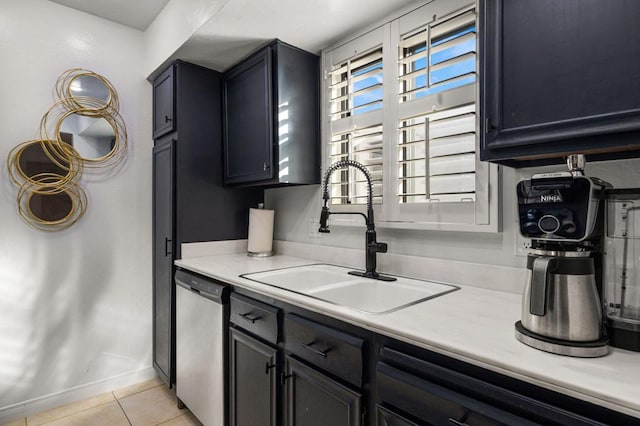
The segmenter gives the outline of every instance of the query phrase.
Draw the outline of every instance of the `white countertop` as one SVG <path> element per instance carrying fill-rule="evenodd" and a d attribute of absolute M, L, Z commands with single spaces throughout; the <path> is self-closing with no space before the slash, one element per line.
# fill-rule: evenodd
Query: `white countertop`
<path fill-rule="evenodd" d="M 520 295 L 512 293 L 462 285 L 458 291 L 387 314 L 367 314 L 239 277 L 242 274 L 321 262 L 314 260 L 282 255 L 265 258 L 251 258 L 244 253 L 183 259 L 175 262 L 177 266 L 314 311 L 318 312 L 451 357 L 640 418 L 640 353 L 612 348 L 607 356 L 600 358 L 575 358 L 551 354 L 531 348 L 517 341 L 514 335 L 514 323 L 520 319 Z"/>

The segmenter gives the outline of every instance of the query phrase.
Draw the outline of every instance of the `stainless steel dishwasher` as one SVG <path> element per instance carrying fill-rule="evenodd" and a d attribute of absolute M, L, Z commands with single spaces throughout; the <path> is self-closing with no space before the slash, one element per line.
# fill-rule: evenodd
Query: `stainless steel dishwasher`
<path fill-rule="evenodd" d="M 226 330 L 228 325 L 228 304 L 230 288 L 213 280 L 179 270 L 175 273 L 176 293 L 176 391 L 179 407 L 183 404 L 206 426 L 224 426 L 226 408 L 225 389 Z"/>

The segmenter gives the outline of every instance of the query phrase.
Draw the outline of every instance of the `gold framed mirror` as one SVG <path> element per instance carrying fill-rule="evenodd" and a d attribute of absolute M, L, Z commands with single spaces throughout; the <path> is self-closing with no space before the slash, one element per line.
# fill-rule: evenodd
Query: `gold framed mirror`
<path fill-rule="evenodd" d="M 17 197 L 18 211 L 23 220 L 34 228 L 46 231 L 58 231 L 69 227 L 78 221 L 85 213 L 88 203 L 86 192 L 76 183 L 70 182 L 62 186 L 57 184 L 62 176 L 46 173 L 38 175 L 39 183 L 26 182 L 19 188 Z"/>
<path fill-rule="evenodd" d="M 89 113 L 102 114 L 104 110 L 119 111 L 119 101 L 117 93 L 112 84 L 103 76 L 91 71 L 80 68 L 75 68 L 66 71 L 58 78 L 55 89 L 58 102 L 62 101 L 67 110 L 84 109 Z"/>
<path fill-rule="evenodd" d="M 59 155 L 58 151 L 51 149 L 57 142 L 49 140 L 30 140 L 22 143 L 11 150 L 8 156 L 8 170 L 10 178 L 17 186 L 21 186 L 27 181 L 33 184 L 38 184 L 40 176 L 44 174 L 59 176 L 59 181 L 55 182 L 56 185 L 63 185 L 69 182 L 76 181 L 80 176 L 82 169 L 82 163 L 76 159 L 76 156 Z"/>
<path fill-rule="evenodd" d="M 125 123 L 119 113 L 119 99 L 114 86 L 104 77 L 94 72 L 80 68 L 73 68 L 62 73 L 55 84 L 56 102 L 43 116 L 40 123 L 40 139 L 23 142 L 12 149 L 8 154 L 7 165 L 10 178 L 18 188 L 17 197 L 18 212 L 25 222 L 37 229 L 47 231 L 57 231 L 67 228 L 77 222 L 84 214 L 88 205 L 87 194 L 79 184 L 84 168 L 101 168 L 114 165 L 125 157 L 127 145 L 127 135 Z"/>
<path fill-rule="evenodd" d="M 91 168 L 107 167 L 116 164 L 124 158 L 127 144 L 127 138 L 126 127 L 122 118 L 118 112 L 109 108 L 102 108 L 99 114 L 94 107 L 68 109 L 69 103 L 65 100 L 60 100 L 53 105 L 48 112 L 43 115 L 41 122 L 40 136 L 42 140 L 48 140 L 54 142 L 49 148 L 55 151 L 55 155 L 61 157 L 74 157 L 86 167 Z M 101 105 L 101 101 L 91 102 L 84 100 L 85 104 L 92 105 L 97 108 Z"/>

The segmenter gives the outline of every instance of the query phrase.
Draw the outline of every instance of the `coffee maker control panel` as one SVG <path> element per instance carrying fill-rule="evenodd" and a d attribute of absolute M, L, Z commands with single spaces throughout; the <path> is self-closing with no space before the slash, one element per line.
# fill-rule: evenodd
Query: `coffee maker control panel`
<path fill-rule="evenodd" d="M 598 207 L 601 196 L 602 188 L 591 179 L 585 176 L 574 176 L 569 173 L 555 173 L 543 175 L 535 175 L 530 179 L 520 181 L 517 186 L 517 191 L 520 232 L 526 238 L 551 241 L 580 242 L 591 237 L 594 230 Z"/>

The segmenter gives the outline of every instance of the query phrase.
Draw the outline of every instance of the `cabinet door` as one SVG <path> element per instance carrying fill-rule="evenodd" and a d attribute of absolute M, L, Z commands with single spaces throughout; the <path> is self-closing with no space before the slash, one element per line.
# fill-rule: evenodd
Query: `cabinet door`
<path fill-rule="evenodd" d="M 640 2 L 629 0 L 606 2 L 594 0 L 579 1 L 535 0 L 514 1 L 502 0 L 484 0 L 480 3 L 482 24 L 480 35 L 482 46 L 481 100 L 482 128 L 481 160 L 498 160 L 511 165 L 537 158 L 555 156 L 560 162 L 562 155 L 573 152 L 591 153 L 613 158 L 616 151 L 635 150 L 634 156 L 640 155 L 638 139 L 640 135 L 640 48 Z"/>
<path fill-rule="evenodd" d="M 174 69 L 172 65 L 160 75 L 153 83 L 153 137 L 155 139 L 175 129 L 175 117 L 174 76 Z"/>
<path fill-rule="evenodd" d="M 174 351 L 175 341 L 174 331 L 175 305 L 174 301 L 175 289 L 173 281 L 173 262 L 174 178 L 173 174 L 174 166 L 174 141 L 171 139 L 158 144 L 153 151 L 153 363 L 161 378 L 169 385 L 174 384 L 174 372 L 175 358 Z"/>
<path fill-rule="evenodd" d="M 337 426 L 353 426 L 362 424 L 361 395 L 308 366 L 287 355 L 286 360 L 286 372 L 284 377 L 286 381 L 285 409 L 286 413 L 286 426 L 324 426 L 328 425 Z"/>
<path fill-rule="evenodd" d="M 270 49 L 266 48 L 235 67 L 225 75 L 224 84 L 224 139 L 225 183 L 229 184 L 244 183 L 271 179 L 273 175 L 273 122 L 271 55 Z"/>
<path fill-rule="evenodd" d="M 277 378 L 276 349 L 262 343 L 231 327 L 230 332 L 230 371 L 229 375 L 230 391 L 230 425 L 235 426 L 275 426 L 277 422 Z"/>

